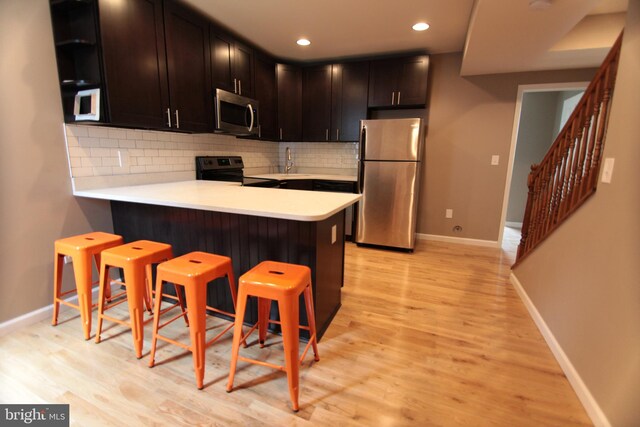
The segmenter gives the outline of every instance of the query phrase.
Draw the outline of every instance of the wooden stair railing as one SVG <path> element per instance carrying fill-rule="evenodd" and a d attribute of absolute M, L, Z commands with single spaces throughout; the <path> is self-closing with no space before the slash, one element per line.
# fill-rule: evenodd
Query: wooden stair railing
<path fill-rule="evenodd" d="M 528 180 L 528 196 L 523 223 L 521 239 L 517 252 L 516 265 L 548 236 L 589 197 L 596 191 L 601 159 L 608 120 L 610 103 L 615 81 L 622 38 L 622 33 L 615 43 L 561 131 L 540 164 L 532 165 Z"/>

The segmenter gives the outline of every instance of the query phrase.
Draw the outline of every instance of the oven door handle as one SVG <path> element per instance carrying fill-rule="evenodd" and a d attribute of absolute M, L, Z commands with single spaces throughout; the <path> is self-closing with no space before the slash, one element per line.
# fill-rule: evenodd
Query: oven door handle
<path fill-rule="evenodd" d="M 246 105 L 250 115 L 250 123 L 248 127 L 248 130 L 250 133 L 253 129 L 254 125 L 254 114 L 252 105 L 250 103 Z"/>

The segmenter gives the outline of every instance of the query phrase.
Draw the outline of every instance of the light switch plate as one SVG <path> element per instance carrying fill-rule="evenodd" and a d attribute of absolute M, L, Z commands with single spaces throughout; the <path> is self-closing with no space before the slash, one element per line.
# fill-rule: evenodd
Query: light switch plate
<path fill-rule="evenodd" d="M 614 158 L 605 158 L 604 162 L 602 175 L 600 180 L 604 183 L 611 183 L 612 176 L 614 168 L 614 164 L 615 160 Z"/>
<path fill-rule="evenodd" d="M 492 155 L 491 161 L 491 165 L 499 165 L 499 155 Z"/>
<path fill-rule="evenodd" d="M 446 209 L 445 216 L 447 218 L 453 218 L 453 210 L 451 209 Z"/>

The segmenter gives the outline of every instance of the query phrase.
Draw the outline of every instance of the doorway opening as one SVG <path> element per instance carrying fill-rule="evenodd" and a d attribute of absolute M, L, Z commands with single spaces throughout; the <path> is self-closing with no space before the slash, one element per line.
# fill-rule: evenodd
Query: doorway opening
<path fill-rule="evenodd" d="M 519 242 L 528 193 L 527 180 L 531 165 L 540 163 L 578 103 L 589 82 L 525 85 L 519 86 L 518 91 L 506 183 L 504 196 L 499 239 L 501 246 L 513 249 Z"/>

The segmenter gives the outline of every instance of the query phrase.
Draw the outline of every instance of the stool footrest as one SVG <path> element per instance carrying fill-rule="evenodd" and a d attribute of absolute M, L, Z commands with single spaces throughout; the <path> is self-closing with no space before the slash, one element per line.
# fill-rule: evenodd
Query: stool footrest
<path fill-rule="evenodd" d="M 71 302 L 59 298 L 54 301 L 74 308 L 79 310 L 80 309 L 79 305 L 71 303 Z M 94 307 L 93 305 L 92 308 Z"/>
<path fill-rule="evenodd" d="M 280 371 L 285 371 L 285 367 L 281 365 L 277 365 L 270 363 L 257 360 L 248 358 L 242 356 L 238 356 L 238 359 L 242 361 L 254 364 L 271 368 L 276 369 Z"/>
<path fill-rule="evenodd" d="M 246 341 L 251 334 L 255 331 L 258 326 L 258 323 L 255 323 L 250 329 L 244 336 L 241 340 L 240 343 L 241 344 L 247 345 Z"/>
<path fill-rule="evenodd" d="M 173 344 L 190 351 L 191 350 L 190 346 L 187 345 L 159 334 L 156 334 L 156 338 L 169 343 Z"/>
<path fill-rule="evenodd" d="M 158 330 L 159 330 L 178 319 L 182 317 L 187 313 L 185 311 L 184 315 L 181 311 L 180 313 L 176 315 L 172 318 L 161 325 L 158 326 Z M 176 307 L 179 307 L 180 305 L 181 304 L 177 303 L 160 311 L 159 315 L 162 315 Z"/>
<path fill-rule="evenodd" d="M 268 319 L 268 323 L 273 324 L 281 325 L 281 321 L 272 319 Z M 299 329 L 310 331 L 310 327 L 308 326 L 303 325 L 299 325 Z"/>
<path fill-rule="evenodd" d="M 101 317 L 99 318 L 113 322 L 121 324 L 125 326 L 131 327 L 131 323 L 130 320 L 125 320 L 119 319 L 103 314 L 99 316 Z M 153 316 L 144 320 L 143 321 L 143 325 L 153 320 Z"/>
<path fill-rule="evenodd" d="M 213 307 L 207 306 L 206 305 L 206 309 L 212 311 L 222 314 L 226 315 L 235 319 L 235 315 L 234 313 L 230 313 Z"/>
<path fill-rule="evenodd" d="M 77 293 L 77 289 L 73 289 L 66 291 L 60 294 L 59 297 L 60 298 L 61 298 L 69 294 L 73 293 Z"/>
<path fill-rule="evenodd" d="M 214 343 L 227 332 L 232 328 L 234 327 L 234 323 L 230 323 L 226 328 L 213 338 L 207 342 L 206 341 L 205 347 L 207 347 L 213 344 Z"/>

